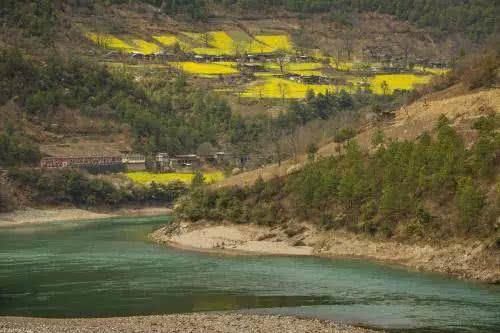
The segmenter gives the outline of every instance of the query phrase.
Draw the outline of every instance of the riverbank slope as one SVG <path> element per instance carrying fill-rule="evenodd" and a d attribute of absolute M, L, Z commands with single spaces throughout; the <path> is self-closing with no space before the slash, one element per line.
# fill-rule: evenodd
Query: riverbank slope
<path fill-rule="evenodd" d="M 35 332 L 40 333 L 93 333 L 98 332 L 102 333 L 115 332 L 129 333 L 136 332 L 168 332 L 173 333 L 177 332 L 206 333 L 241 333 L 245 332 L 260 333 L 274 332 L 303 333 L 313 332 L 320 333 L 366 333 L 374 331 L 316 319 L 305 319 L 293 317 L 260 315 L 228 314 L 211 313 L 207 314 L 196 314 L 111 318 L 87 319 L 56 319 L 9 317 L 0 317 L 0 332 L 19 333 Z"/>
<path fill-rule="evenodd" d="M 416 270 L 438 272 L 454 276 L 463 279 L 475 280 L 488 283 L 500 283 L 500 254 L 498 250 L 484 242 L 469 242 L 454 240 L 447 243 L 433 246 L 421 244 L 404 244 L 394 241 L 376 239 L 343 231 L 321 231 L 309 224 L 289 225 L 271 228 L 266 226 L 203 223 L 195 223 L 177 222 L 155 231 L 151 236 L 154 241 L 178 248 L 207 252 L 218 252 L 228 254 L 303 255 L 313 255 L 331 257 L 340 257 L 363 258 L 404 266 Z"/>
<path fill-rule="evenodd" d="M 0 213 L 0 228 L 5 227 L 11 227 L 29 224 L 37 224 L 51 222 L 86 220 L 104 219 L 113 217 L 148 216 L 164 215 L 171 214 L 172 210 L 166 207 L 148 207 L 144 208 L 125 208 L 106 211 L 95 211 L 73 208 L 58 208 L 44 209 L 26 208 L 7 213 Z"/>

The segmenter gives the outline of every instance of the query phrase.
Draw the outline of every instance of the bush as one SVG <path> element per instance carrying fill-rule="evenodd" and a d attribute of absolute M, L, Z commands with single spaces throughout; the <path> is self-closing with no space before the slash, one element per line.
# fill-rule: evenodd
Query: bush
<path fill-rule="evenodd" d="M 340 131 L 335 134 L 334 138 L 334 142 L 339 143 L 345 142 L 346 141 L 356 136 L 356 132 L 351 128 L 342 128 Z"/>

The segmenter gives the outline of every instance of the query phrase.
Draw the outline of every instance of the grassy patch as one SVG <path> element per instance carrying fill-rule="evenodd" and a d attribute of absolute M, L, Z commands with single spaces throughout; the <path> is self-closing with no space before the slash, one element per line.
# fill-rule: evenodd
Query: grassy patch
<path fill-rule="evenodd" d="M 176 181 L 180 181 L 188 184 L 192 182 L 195 174 L 193 173 L 162 173 L 140 172 L 129 172 L 125 175 L 134 182 L 145 185 L 153 182 L 161 184 L 165 184 Z M 224 176 L 222 172 L 218 171 L 210 172 L 203 173 L 206 183 L 211 183 L 223 180 Z"/>
<path fill-rule="evenodd" d="M 236 68 L 236 63 L 229 62 L 219 63 L 207 63 L 185 62 L 178 62 L 176 63 L 171 63 L 175 66 L 177 66 L 184 71 L 191 74 L 210 75 L 219 75 L 236 74 L 240 72 Z"/>

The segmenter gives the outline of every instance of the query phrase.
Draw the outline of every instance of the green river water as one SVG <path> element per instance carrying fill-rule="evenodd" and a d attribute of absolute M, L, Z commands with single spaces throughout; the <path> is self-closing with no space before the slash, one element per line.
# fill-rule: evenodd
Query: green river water
<path fill-rule="evenodd" d="M 147 234 L 167 221 L 168 217 L 144 218 L 119 218 L 97 221 L 64 222 L 0 229 L 0 315 L 52 317 L 99 317 L 210 311 L 236 310 L 256 313 L 288 314 L 338 320 L 349 323 L 398 331 L 433 332 L 500 332 L 500 287 L 456 280 L 436 274 L 418 273 L 361 260 L 334 260 L 304 257 L 222 256 L 179 251 L 148 242 Z"/>

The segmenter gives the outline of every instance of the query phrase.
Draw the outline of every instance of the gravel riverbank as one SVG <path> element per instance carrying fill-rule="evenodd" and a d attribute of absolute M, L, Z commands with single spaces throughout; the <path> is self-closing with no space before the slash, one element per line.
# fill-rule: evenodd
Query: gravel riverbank
<path fill-rule="evenodd" d="M 205 314 L 196 314 L 111 318 L 89 319 L 56 319 L 9 317 L 0 317 L 0 333 L 7 333 L 117 333 L 140 333 L 144 332 L 151 333 L 247 333 L 269 333 L 273 332 L 282 333 L 362 333 L 375 332 L 370 330 L 317 319 L 306 319 L 284 316 L 253 315 L 237 314 L 219 314 L 215 313 Z"/>

